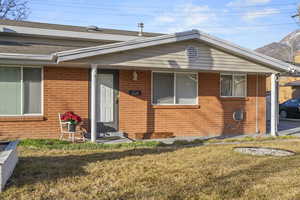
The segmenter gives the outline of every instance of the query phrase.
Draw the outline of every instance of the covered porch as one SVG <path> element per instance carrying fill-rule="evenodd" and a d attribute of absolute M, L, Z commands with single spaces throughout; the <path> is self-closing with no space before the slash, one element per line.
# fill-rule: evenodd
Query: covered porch
<path fill-rule="evenodd" d="M 197 77 L 197 93 L 196 95 L 197 103 L 188 105 L 154 105 L 152 93 L 153 91 L 153 73 L 158 71 L 156 70 L 133 69 L 129 67 L 120 69 L 115 68 L 109 69 L 93 64 L 90 72 L 91 77 L 90 104 L 91 140 L 96 141 L 99 136 L 104 136 L 108 131 L 110 135 L 129 134 L 130 138 L 139 139 L 146 139 L 155 138 L 154 134 L 161 134 L 161 137 L 181 137 L 175 129 L 184 133 L 186 137 L 192 137 L 196 135 L 199 137 L 215 137 L 220 135 L 227 137 L 244 134 L 262 134 L 266 133 L 265 124 L 266 124 L 264 108 L 265 100 L 263 85 L 265 81 L 264 74 L 246 73 L 247 97 L 245 98 L 222 97 L 219 95 L 222 72 L 192 71 L 183 71 L 177 70 L 159 71 L 165 73 L 174 73 L 195 74 Z M 246 113 L 244 122 L 237 122 L 232 119 L 232 114 L 237 110 L 242 110 Z M 273 136 L 277 135 L 278 129 L 278 115 L 274 114 L 273 121 L 270 132 Z M 276 83 L 272 106 L 276 113 L 278 107 L 277 100 Z M 210 88 L 206 88 L 209 84 Z"/>

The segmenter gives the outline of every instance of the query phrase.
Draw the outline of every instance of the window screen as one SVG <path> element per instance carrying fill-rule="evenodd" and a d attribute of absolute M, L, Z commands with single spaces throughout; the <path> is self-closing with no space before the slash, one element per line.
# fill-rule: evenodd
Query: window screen
<path fill-rule="evenodd" d="M 12 115 L 35 114 L 41 114 L 41 68 L 5 67 L 0 67 L 0 115 Z"/>
<path fill-rule="evenodd" d="M 234 76 L 234 82 L 233 86 L 234 88 L 233 90 L 234 92 L 233 96 L 242 97 L 244 97 L 246 94 L 246 81 L 245 76 Z"/>
<path fill-rule="evenodd" d="M 221 96 L 226 97 L 245 97 L 246 95 L 247 87 L 246 89 L 246 84 L 247 78 L 246 80 L 246 75 L 238 74 L 221 74 L 220 83 Z"/>
<path fill-rule="evenodd" d="M 173 104 L 188 105 L 192 105 L 197 104 L 197 85 L 198 83 L 196 74 L 186 73 L 165 73 L 153 72 L 153 104 Z"/>
<path fill-rule="evenodd" d="M 232 96 L 232 75 L 221 75 L 221 96 Z"/>
<path fill-rule="evenodd" d="M 173 73 L 153 73 L 153 89 L 154 87 L 153 94 L 153 103 L 156 104 L 174 104 L 174 77 Z"/>
<path fill-rule="evenodd" d="M 21 68 L 13 67 L 0 67 L 0 114 L 3 115 L 17 115 L 21 114 Z"/>
<path fill-rule="evenodd" d="M 27 114 L 36 114 L 41 113 L 41 69 L 39 68 L 24 68 L 23 73 L 23 77 L 24 105 L 24 113 Z"/>
<path fill-rule="evenodd" d="M 187 105 L 192 104 L 196 104 L 197 90 L 197 78 L 196 74 L 187 74 L 181 73 L 183 74 L 177 73 L 179 74 L 175 74 L 176 78 L 176 104 L 183 104 Z"/>

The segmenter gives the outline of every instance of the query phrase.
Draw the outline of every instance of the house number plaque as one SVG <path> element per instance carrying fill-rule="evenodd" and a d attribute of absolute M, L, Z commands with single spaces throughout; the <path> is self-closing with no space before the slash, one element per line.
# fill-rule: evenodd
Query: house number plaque
<path fill-rule="evenodd" d="M 129 90 L 129 94 L 132 96 L 140 96 L 141 95 L 141 91 L 139 90 Z"/>

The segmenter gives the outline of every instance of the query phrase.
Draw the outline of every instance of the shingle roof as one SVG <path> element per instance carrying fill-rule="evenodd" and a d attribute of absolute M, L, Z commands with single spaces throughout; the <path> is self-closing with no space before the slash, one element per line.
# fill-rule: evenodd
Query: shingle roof
<path fill-rule="evenodd" d="M 95 45 L 99 45 L 108 44 L 103 42 L 96 43 L 96 41 L 93 45 L 89 43 L 85 46 L 73 44 L 74 45 L 64 43 L 63 40 L 61 44 L 47 43 L 40 41 L 33 42 L 25 40 L 25 36 L 23 41 L 18 40 L 14 41 L 7 41 L 0 38 L 0 53 L 8 53 L 29 54 L 51 54 L 56 52 L 69 50 L 76 49 L 84 47 L 90 47 Z"/>
<path fill-rule="evenodd" d="M 38 38 L 40 36 L 27 36 L 12 32 L 0 32 L 0 49 L 0 53 L 6 53 L 29 54 L 51 54 L 57 52 L 75 49 L 86 47 L 89 47 L 106 44 L 114 42 L 112 41 L 94 40 L 92 43 L 87 41 L 84 39 L 79 39 L 73 40 L 72 38 L 66 39 L 73 42 L 64 42 L 67 40 L 60 38 L 56 38 L 57 42 L 53 42 L 53 38 L 51 39 L 44 36 L 44 39 Z M 4 20 L 0 20 L 0 25 L 23 27 L 46 29 L 79 32 L 106 34 L 113 34 L 131 36 L 138 36 L 138 33 L 134 31 L 119 30 L 109 29 L 102 29 L 99 31 L 88 31 L 86 27 L 54 24 L 24 21 Z M 161 35 L 157 33 L 144 33 L 143 37 L 144 36 L 149 37 Z M 30 40 L 29 37 L 35 37 L 38 39 L 34 40 Z"/>
<path fill-rule="evenodd" d="M 0 20 L 0 25 L 8 26 L 25 27 L 30 30 L 36 28 L 40 30 L 44 30 L 48 29 L 46 33 L 41 32 L 41 37 L 34 37 L 37 38 L 44 38 L 44 41 L 39 40 L 38 42 L 34 39 L 29 42 L 25 39 L 28 35 L 32 36 L 32 32 L 28 31 L 23 36 L 17 32 L 13 32 L 7 31 L 0 33 L 4 37 L 0 37 L 0 58 L 11 60 L 17 59 L 38 60 L 44 60 L 58 63 L 64 61 L 74 60 L 82 58 L 128 50 L 175 42 L 187 40 L 199 40 L 228 52 L 248 59 L 258 63 L 266 65 L 279 71 L 283 71 L 300 70 L 291 65 L 278 60 L 255 52 L 248 49 L 243 48 L 239 46 L 196 30 L 189 31 L 166 35 L 160 34 L 145 33 L 143 38 L 136 36 L 137 32 L 106 29 L 102 29 L 97 35 L 98 31 L 91 35 L 97 36 L 92 43 L 76 45 L 71 41 L 87 42 L 92 33 L 84 33 L 85 37 L 85 40 L 80 40 L 76 35 L 76 31 L 81 32 L 89 32 L 85 27 L 60 25 L 31 22 L 4 20 Z M 128 34 L 127 39 L 120 42 L 103 40 L 103 37 L 98 37 L 100 35 L 111 35 L 118 40 L 125 34 Z M 60 34 L 63 38 L 48 38 L 50 30 L 59 30 Z M 69 31 L 73 33 L 72 37 L 65 40 L 63 33 Z M 19 37 L 19 40 L 10 40 L 5 37 Z M 96 44 L 104 42 L 114 43 L 116 44 Z M 144 37 L 149 34 L 153 37 Z M 66 40 L 68 44 L 62 42 Z M 130 34 L 134 34 L 133 38 Z"/>
<path fill-rule="evenodd" d="M 87 30 L 87 27 L 81 26 L 66 25 L 54 24 L 35 22 L 25 21 L 5 20 L 0 20 L 0 24 L 5 25 L 14 26 L 18 26 L 34 28 L 52 29 L 57 30 L 74 31 L 81 32 L 92 32 Z M 136 31 L 132 31 L 113 29 L 108 29 L 100 27 L 100 31 L 92 31 L 93 33 L 118 34 L 132 36 L 138 36 L 138 32 Z M 160 35 L 163 35 L 160 33 L 155 33 L 145 32 L 144 31 L 143 36 L 148 37 L 152 37 Z"/>

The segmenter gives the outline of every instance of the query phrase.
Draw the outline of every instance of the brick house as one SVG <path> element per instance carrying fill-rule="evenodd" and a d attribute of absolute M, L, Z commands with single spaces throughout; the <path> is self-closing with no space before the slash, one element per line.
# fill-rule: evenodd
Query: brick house
<path fill-rule="evenodd" d="M 201 136 L 231 134 L 266 133 L 266 104 L 265 100 L 266 84 L 266 77 L 270 75 L 275 81 L 277 73 L 286 73 L 290 71 L 290 65 L 280 61 L 244 48 L 196 30 L 172 34 L 143 33 L 140 37 L 138 32 L 114 30 L 91 27 L 81 27 L 28 22 L 19 22 L 0 19 L 0 139 L 9 138 L 58 138 L 59 132 L 58 113 L 73 111 L 81 116 L 90 131 L 93 140 L 100 132 L 123 132 L 131 138 L 150 138 L 162 136 L 166 133 L 175 136 Z M 271 130 L 276 131 L 274 118 Z"/>

